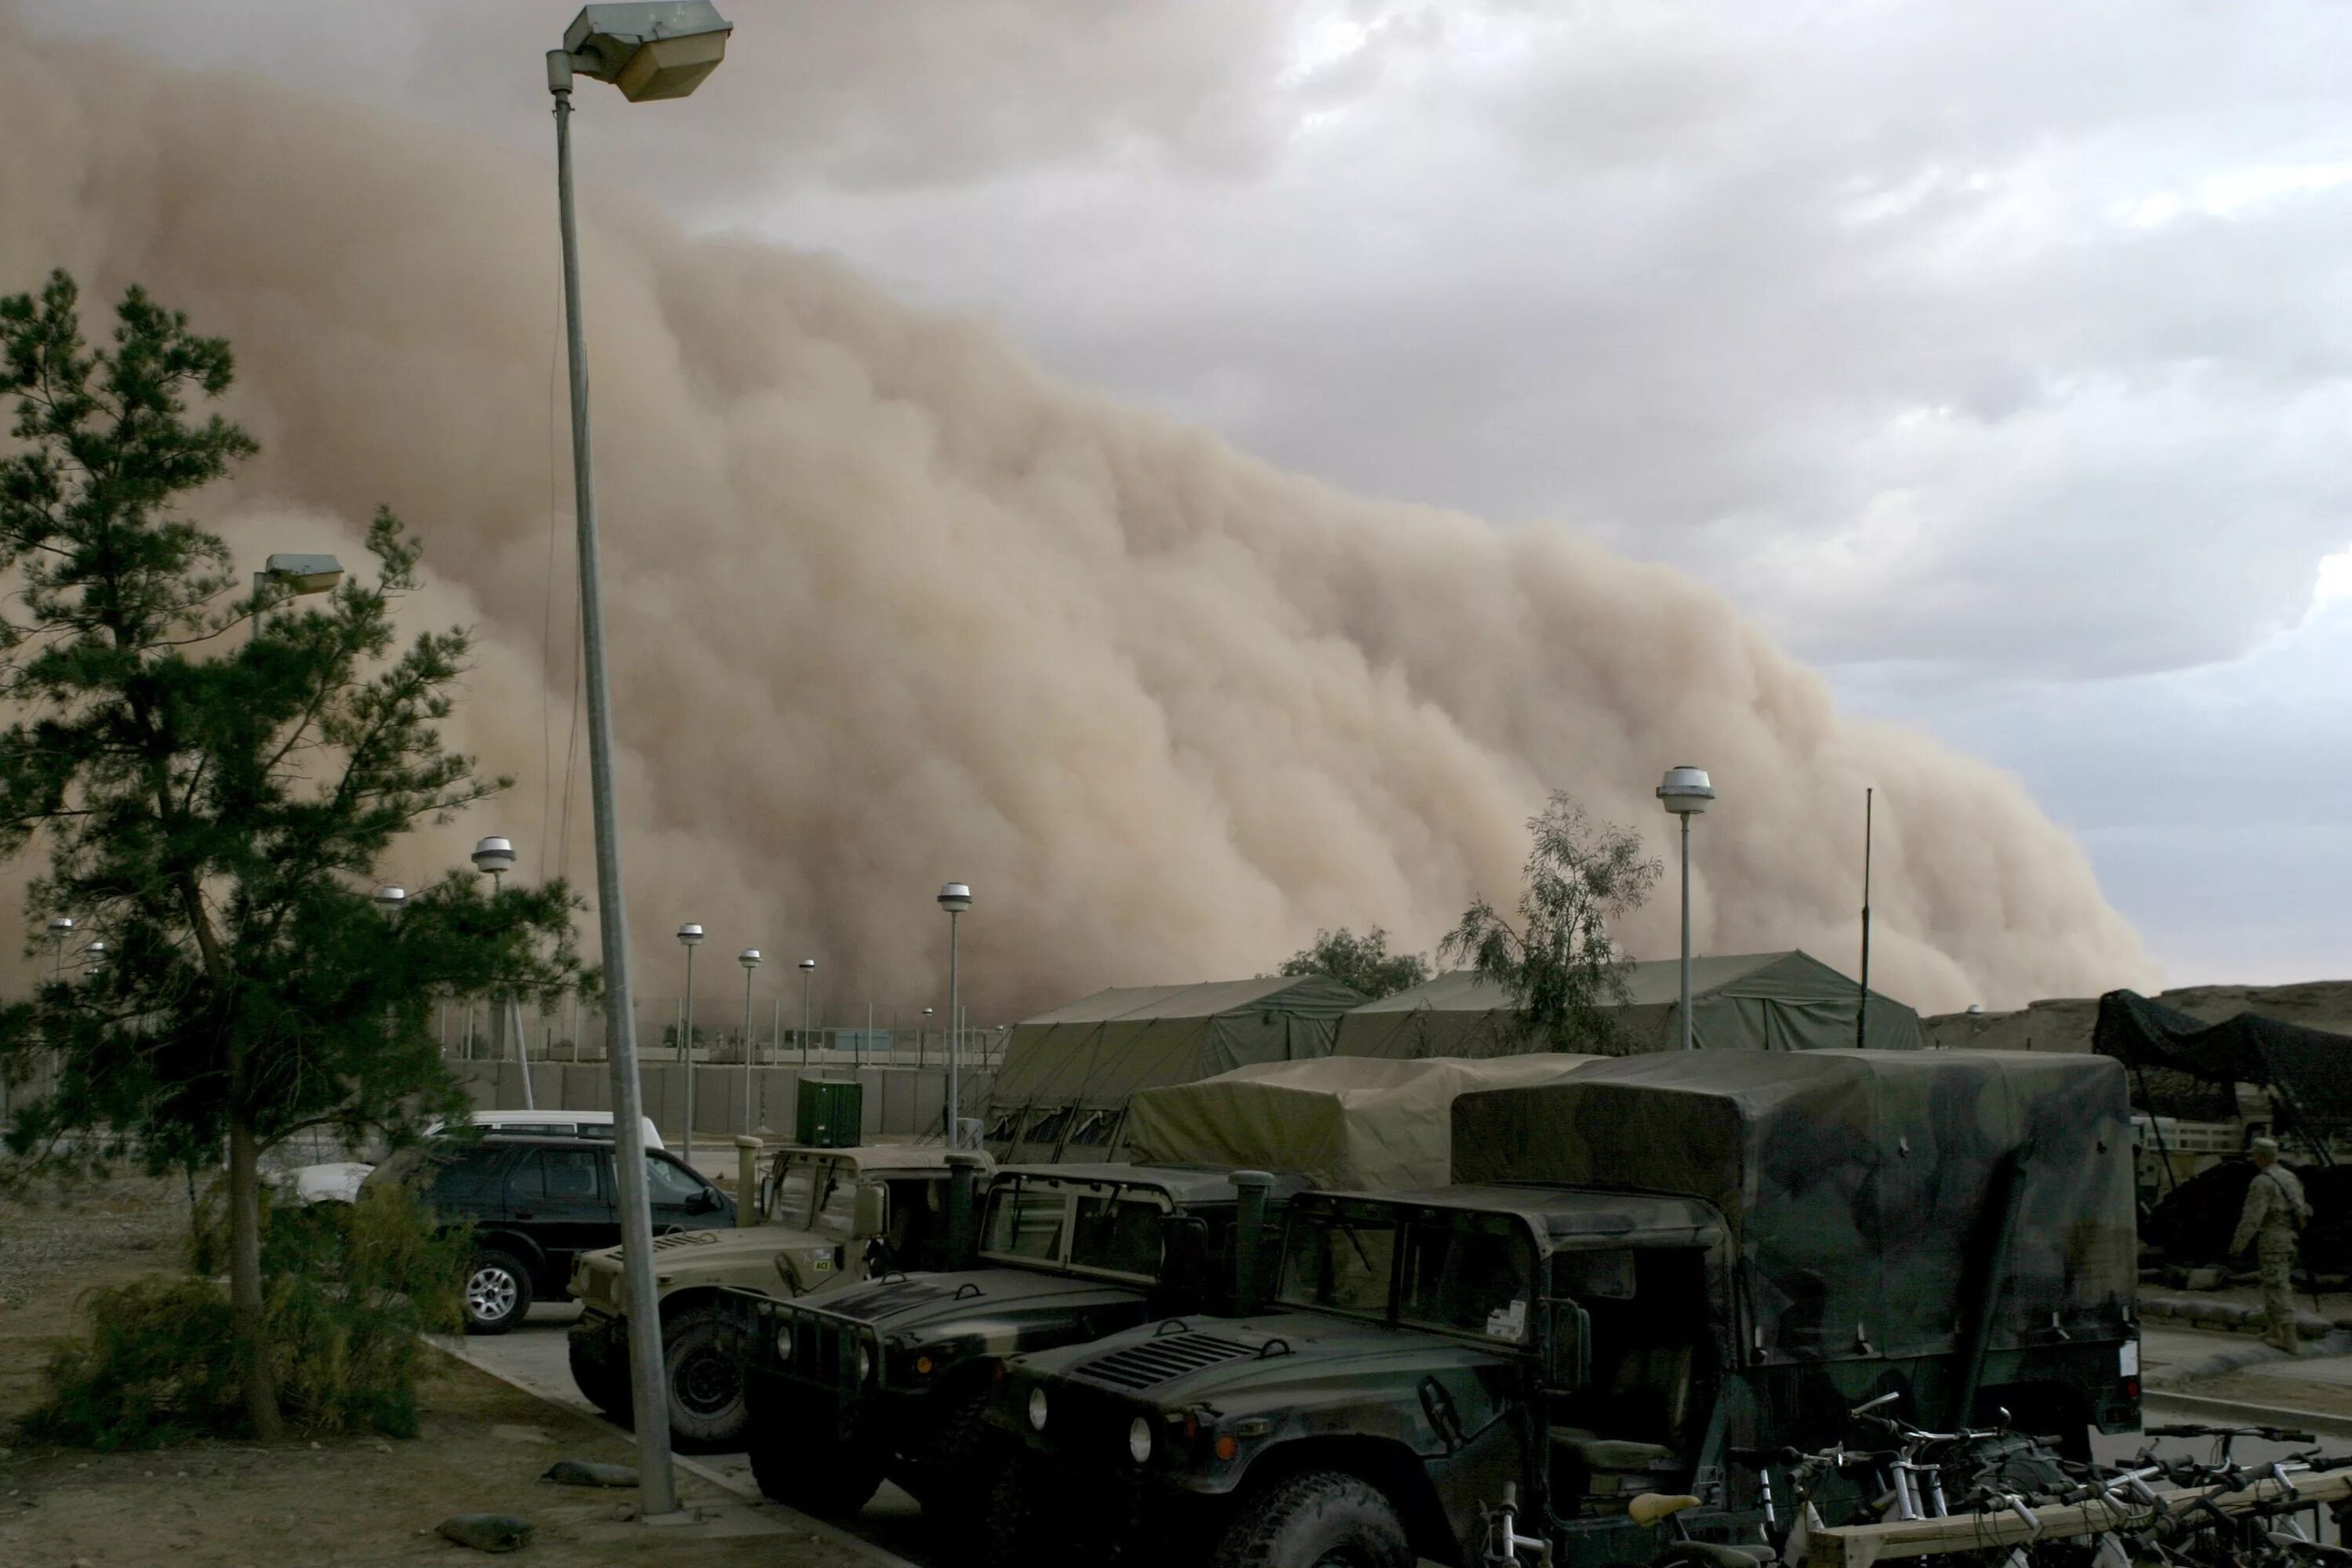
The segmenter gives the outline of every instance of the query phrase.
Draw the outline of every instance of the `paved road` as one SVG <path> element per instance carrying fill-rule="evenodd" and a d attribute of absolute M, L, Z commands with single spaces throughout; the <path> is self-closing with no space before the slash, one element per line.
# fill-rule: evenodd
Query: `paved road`
<path fill-rule="evenodd" d="M 534 1305 L 528 1321 L 505 1336 L 443 1338 L 439 1342 L 466 1359 L 556 1404 L 593 1415 L 598 1414 L 573 1385 L 567 1363 L 565 1331 L 579 1313 L 576 1305 Z M 2143 1332 L 2144 1373 L 2155 1382 L 2194 1369 L 2256 1358 L 2255 1366 L 2269 1370 L 2257 1342 L 2243 1334 L 2153 1326 Z M 846 1532 L 876 1549 L 882 1563 L 912 1568 L 929 1560 L 916 1501 L 897 1486 L 887 1483 Z M 2294 1379 L 2352 1386 L 2352 1356 L 2314 1356 L 2291 1364 L 2273 1352 L 2267 1360 L 2278 1363 L 2282 1405 L 2293 1404 Z M 749 1499 L 759 1497 L 745 1455 L 697 1455 L 688 1461 Z M 2145 1402 L 2147 1424 L 2211 1423 L 2229 1419 L 2184 1405 L 2167 1404 L 2165 1394 L 2152 1389 Z M 2149 1443 L 2143 1436 L 2096 1436 L 2093 1453 L 2103 1462 L 2130 1459 Z M 2242 1461 L 2263 1462 L 2284 1457 L 2294 1447 L 2248 1438 L 2238 1442 L 2234 1455 Z M 2159 1455 L 2206 1458 L 2209 1440 L 2168 1438 L 2154 1444 Z M 2323 1437 L 2352 1435 L 2352 1427 L 2340 1420 L 2323 1426 Z M 2325 1539 L 2336 1540 L 2335 1527 L 2326 1524 Z"/>

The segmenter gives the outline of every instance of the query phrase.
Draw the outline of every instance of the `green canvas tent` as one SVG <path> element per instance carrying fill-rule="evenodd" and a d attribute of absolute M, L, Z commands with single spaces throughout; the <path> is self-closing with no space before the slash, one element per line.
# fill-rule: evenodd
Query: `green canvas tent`
<path fill-rule="evenodd" d="M 1274 976 L 1238 981 L 1106 990 L 1013 1026 L 992 1088 L 986 1123 L 989 1148 L 1005 1162 L 1104 1159 L 1120 1146 L 1129 1097 L 1139 1089 L 1194 1081 L 1247 1065 L 1315 1058 L 1330 1055 L 1339 1018 L 1365 1000 L 1360 992 L 1326 976 Z"/>
<path fill-rule="evenodd" d="M 1701 1049 L 1790 1050 L 1852 1047 L 1855 1044 L 1856 982 L 1801 951 L 1692 959 L 1693 1045 Z M 1528 1047 L 1508 1038 L 1511 1010 L 1502 991 L 1472 971 L 1455 971 L 1358 1008 L 1342 1019 L 1335 1052 L 1342 1056 L 1405 1058 L 1515 1055 Z M 1611 1009 L 1630 1048 L 1638 1052 L 1672 1049 L 1678 1040 L 1679 961 L 1633 963 L 1627 971 L 1627 1001 Z M 1923 1044 L 1917 1014 L 1911 1008 L 1873 991 L 1869 1001 L 1867 1045 L 1873 1048 L 1916 1049 Z"/>

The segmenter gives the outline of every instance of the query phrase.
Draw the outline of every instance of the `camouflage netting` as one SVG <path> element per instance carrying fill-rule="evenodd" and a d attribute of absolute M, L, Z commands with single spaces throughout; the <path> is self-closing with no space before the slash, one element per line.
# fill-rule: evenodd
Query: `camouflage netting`
<path fill-rule="evenodd" d="M 2241 1082 L 2270 1086 L 2280 1102 L 2282 1127 L 2323 1135 L 2352 1129 L 2352 1037 L 2246 1014 L 2211 1024 L 2125 989 L 2101 996 L 2094 1041 L 2095 1049 L 2121 1062 L 2132 1072 L 2135 1099 L 2146 1110 L 2186 1120 L 2229 1120 L 2237 1114 L 2235 1085 Z"/>
<path fill-rule="evenodd" d="M 1999 1229 L 1998 1207 L 1987 1200 L 2004 1161 L 2022 1156 L 2025 1185 L 1990 1345 L 1996 1349 L 2046 1342 L 2052 1326 L 2112 1310 L 2135 1291 L 2137 1252 L 2127 1104 L 2121 1066 L 2102 1057 L 2029 1053 L 1819 1051 L 1799 1054 L 1682 1053 L 1606 1060 L 1558 1085 L 1464 1094 L 1454 1104 L 1454 1172 L 1461 1182 L 1532 1182 L 1688 1194 L 1717 1204 L 1738 1235 L 1759 1352 L 1763 1360 L 1809 1360 L 1868 1352 L 1885 1357 L 1941 1353 L 1956 1348 L 1958 1309 L 1982 1277 Z"/>

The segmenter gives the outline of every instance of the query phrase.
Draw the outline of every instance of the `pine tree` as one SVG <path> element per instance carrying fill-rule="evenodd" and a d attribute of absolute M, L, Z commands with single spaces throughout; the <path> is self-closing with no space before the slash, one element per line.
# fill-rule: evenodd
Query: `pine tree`
<path fill-rule="evenodd" d="M 396 647 L 394 605 L 415 584 L 419 549 L 388 510 L 369 530 L 373 581 L 348 576 L 325 599 L 240 594 L 225 544 L 179 507 L 257 447 L 220 414 L 191 417 L 189 398 L 218 399 L 232 383 L 231 351 L 134 287 L 122 298 L 110 346 L 85 342 L 74 282 L 58 271 L 39 293 L 0 300 L 0 395 L 14 400 L 16 448 L 0 460 L 0 570 L 16 581 L 15 615 L 0 620 L 0 851 L 47 857 L 27 897 L 27 932 L 67 912 L 107 944 L 103 963 L 75 962 L 0 1012 L 0 1072 L 22 1085 L 40 1058 L 54 1064 L 52 1091 L 18 1108 L 9 1146 L 26 1160 L 131 1159 L 154 1173 L 228 1166 L 230 1300 L 244 1407 L 256 1435 L 274 1436 L 280 1423 L 259 1245 L 261 1157 L 270 1147 L 310 1128 L 410 1136 L 426 1117 L 461 1112 L 464 1101 L 427 1026 L 436 997 L 498 987 L 545 994 L 585 983 L 571 942 L 573 896 L 560 883 L 481 895 L 475 878 L 454 871 L 393 916 L 374 905 L 375 868 L 396 838 L 502 788 L 437 737 L 470 649 L 463 630 L 427 632 Z"/>

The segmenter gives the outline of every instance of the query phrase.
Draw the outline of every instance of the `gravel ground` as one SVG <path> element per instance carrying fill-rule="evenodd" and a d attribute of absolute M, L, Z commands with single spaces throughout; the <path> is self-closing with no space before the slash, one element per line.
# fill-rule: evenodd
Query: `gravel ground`
<path fill-rule="evenodd" d="M 0 1199 L 0 1314 L 27 1309 L 36 1300 L 60 1287 L 76 1290 L 98 1280 L 89 1278 L 93 1269 L 108 1274 L 173 1268 L 180 1264 L 188 1229 L 188 1206 L 184 1185 L 167 1179 L 121 1178 L 102 1183 L 62 1184 L 45 1181 Z"/>

